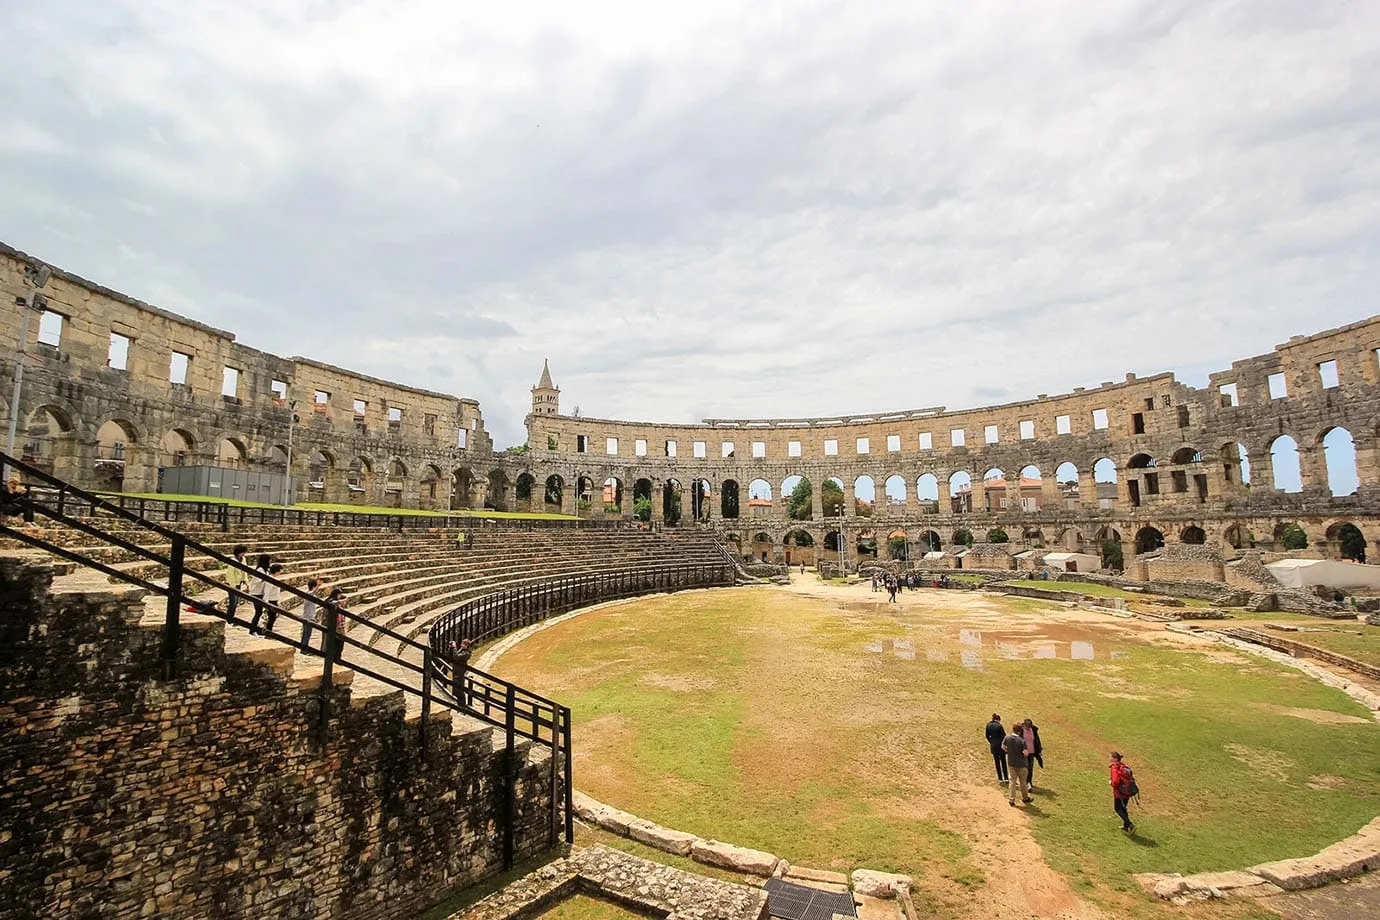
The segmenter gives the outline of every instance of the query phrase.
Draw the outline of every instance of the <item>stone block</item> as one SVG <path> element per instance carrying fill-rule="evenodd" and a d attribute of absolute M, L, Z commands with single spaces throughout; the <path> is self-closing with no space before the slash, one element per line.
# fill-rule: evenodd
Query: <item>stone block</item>
<path fill-rule="evenodd" d="M 662 851 L 681 856 L 690 856 L 693 844 L 700 839 L 694 835 L 680 831 L 672 830 L 642 819 L 636 819 L 628 824 L 628 836 L 632 839 Z"/>
<path fill-rule="evenodd" d="M 906 875 L 882 872 L 864 869 L 859 869 L 852 872 L 852 885 L 856 894 L 880 898 L 896 898 L 902 891 L 909 892 L 913 883 L 912 877 Z"/>
<path fill-rule="evenodd" d="M 778 861 L 775 855 L 761 851 L 740 847 L 714 840 L 696 839 L 692 845 L 690 856 L 698 862 L 752 875 L 767 877 L 771 875 Z"/>

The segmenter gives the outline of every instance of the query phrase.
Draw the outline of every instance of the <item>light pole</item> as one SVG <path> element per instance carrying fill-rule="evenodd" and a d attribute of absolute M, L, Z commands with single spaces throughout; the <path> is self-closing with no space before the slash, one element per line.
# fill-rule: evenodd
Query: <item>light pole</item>
<path fill-rule="evenodd" d="M 844 503 L 841 501 L 839 508 L 838 521 L 838 533 L 837 542 L 839 551 L 840 567 L 840 577 L 846 579 L 845 539 L 844 532 Z"/>
<path fill-rule="evenodd" d="M 16 303 L 21 309 L 22 316 L 21 329 L 15 361 L 14 381 L 11 400 L 6 454 L 10 456 L 14 455 L 24 367 L 26 358 L 30 319 L 33 314 L 42 312 L 48 300 L 38 291 L 45 286 L 51 275 L 51 268 L 44 264 L 25 266 L 24 275 L 26 284 L 33 288 L 33 292 L 28 298 L 16 297 Z M 4 472 L 7 480 L 9 473 L 8 465 Z"/>
<path fill-rule="evenodd" d="M 294 424 L 296 420 L 296 411 L 298 402 L 292 399 L 289 403 L 289 423 L 284 486 L 282 503 L 285 508 L 291 505 L 292 482 L 291 465 L 292 461 Z"/>

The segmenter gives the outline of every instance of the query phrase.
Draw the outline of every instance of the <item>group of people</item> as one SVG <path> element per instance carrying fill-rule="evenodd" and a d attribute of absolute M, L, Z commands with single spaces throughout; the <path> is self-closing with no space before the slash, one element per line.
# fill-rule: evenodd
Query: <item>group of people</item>
<path fill-rule="evenodd" d="M 1038 726 L 1029 718 L 1014 721 L 1008 731 L 999 714 L 994 713 L 985 728 L 985 734 L 993 759 L 998 781 L 1008 786 L 1008 803 L 1015 808 L 1018 796 L 1023 804 L 1030 804 L 1033 800 L 1035 765 L 1044 768 L 1043 749 Z M 1139 794 L 1139 790 L 1130 767 L 1124 763 L 1122 753 L 1113 751 L 1111 755 L 1109 783 L 1113 792 L 1114 810 L 1122 821 L 1123 831 L 1133 833 L 1136 825 L 1129 819 L 1128 802 Z"/>
<path fill-rule="evenodd" d="M 897 595 L 907 589 L 913 590 L 919 587 L 926 587 L 926 581 L 930 581 L 930 586 L 936 588 L 948 588 L 951 583 L 946 573 L 937 578 L 926 579 L 913 573 L 898 575 L 874 571 L 871 577 L 872 592 L 886 591 L 889 595 L 889 602 L 895 602 Z"/>
<path fill-rule="evenodd" d="M 250 573 L 234 565 L 224 565 L 221 574 L 222 582 L 234 590 L 227 590 L 227 616 L 233 618 L 242 593 L 247 595 L 255 608 L 250 624 L 250 635 L 264 635 L 273 632 L 278 613 L 282 590 L 277 582 L 282 580 L 284 566 L 266 553 L 259 554 L 250 567 L 247 545 L 235 546 L 232 555 L 236 563 L 252 568 Z M 346 608 L 349 599 L 341 587 L 328 586 L 315 577 L 307 580 L 301 616 L 303 620 L 299 646 L 304 653 L 312 650 L 312 632 L 322 633 L 321 653 L 337 662 L 342 660 L 346 620 L 341 612 Z M 335 616 L 335 624 L 327 623 L 327 616 Z"/>

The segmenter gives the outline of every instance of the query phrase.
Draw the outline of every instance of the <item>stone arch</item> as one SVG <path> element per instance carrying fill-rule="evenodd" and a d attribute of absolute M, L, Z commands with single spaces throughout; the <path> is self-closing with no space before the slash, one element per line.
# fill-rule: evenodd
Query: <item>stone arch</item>
<path fill-rule="evenodd" d="M 641 477 L 634 482 L 633 491 L 633 507 L 634 517 L 645 522 L 650 521 L 653 508 L 653 483 L 649 478 Z"/>
<path fill-rule="evenodd" d="M 771 554 L 775 548 L 770 534 L 764 531 L 760 531 L 755 533 L 751 542 L 748 555 L 755 561 L 768 562 Z"/>
<path fill-rule="evenodd" d="M 1362 563 L 1366 562 L 1366 538 L 1360 529 L 1349 521 L 1340 521 L 1328 528 L 1325 534 L 1328 548 L 1328 553 L 1331 557 L 1347 560 L 1354 560 Z"/>
<path fill-rule="evenodd" d="M 1165 542 L 1162 532 L 1153 526 L 1145 525 L 1137 531 L 1135 539 L 1135 549 L 1137 554 L 1147 553 L 1163 547 Z"/>
<path fill-rule="evenodd" d="M 1295 551 L 1308 548 L 1309 542 L 1308 535 L 1302 526 L 1295 521 L 1279 521 L 1272 531 L 1272 540 L 1273 548 L 1277 551 Z M 1301 537 L 1300 542 L 1304 545 L 1291 548 L 1285 545 L 1286 533 L 1294 529 Z"/>
<path fill-rule="evenodd" d="M 921 513 L 938 513 L 940 509 L 939 481 L 935 474 L 927 472 L 917 477 L 916 486 L 916 497 Z"/>
<path fill-rule="evenodd" d="M 509 506 L 509 492 L 511 484 L 507 473 L 502 469 L 495 469 L 490 471 L 487 477 L 487 485 L 485 499 L 485 508 L 496 511 L 505 512 L 512 510 Z"/>
<path fill-rule="evenodd" d="M 621 515 L 624 509 L 624 486 L 622 480 L 615 476 L 607 476 L 601 485 L 601 506 L 606 514 Z"/>
<path fill-rule="evenodd" d="M 286 473 L 288 462 L 288 450 L 285 444 L 274 443 L 267 446 L 263 459 L 263 464 L 270 468 Z"/>
<path fill-rule="evenodd" d="M 58 467 L 65 466 L 73 460 L 75 428 L 71 414 L 66 408 L 52 404 L 44 404 L 35 408 L 27 418 L 23 432 L 24 442 L 19 446 L 20 460 L 51 473 L 71 475 L 70 471 Z"/>
<path fill-rule="evenodd" d="M 1355 494 L 1359 485 L 1354 439 L 1348 429 L 1338 426 L 1326 429 L 1318 438 L 1324 455 L 1324 468 L 1328 489 L 1333 496 L 1343 496 Z"/>
<path fill-rule="evenodd" d="M 371 492 L 373 468 L 372 464 L 366 457 L 356 456 L 351 461 L 346 473 L 346 479 L 347 489 L 352 499 L 362 499 Z"/>
<path fill-rule="evenodd" d="M 1033 547 L 1042 547 L 1045 543 L 1045 539 L 1042 530 L 1036 526 L 1028 526 L 1023 528 L 1022 535 L 1022 541 L 1025 545 Z"/>
<path fill-rule="evenodd" d="M 334 472 L 335 464 L 335 459 L 332 454 L 322 449 L 318 448 L 312 450 L 309 456 L 307 489 L 309 497 L 314 501 L 326 501 L 327 477 Z"/>
<path fill-rule="evenodd" d="M 536 477 L 529 471 L 523 471 L 518 476 L 515 483 L 514 496 L 519 510 L 531 512 L 533 503 L 533 493 L 537 484 Z"/>
<path fill-rule="evenodd" d="M 1094 539 L 1096 546 L 1096 550 L 1105 568 L 1114 569 L 1121 569 L 1124 564 L 1121 547 L 1123 542 L 1122 535 L 1113 527 L 1109 525 L 1103 525 L 1096 533 Z"/>
<path fill-rule="evenodd" d="M 1279 491 L 1293 493 L 1302 492 L 1302 483 L 1299 452 L 1297 443 L 1293 437 L 1287 434 L 1281 434 L 1273 439 L 1268 446 L 1275 489 Z"/>
<path fill-rule="evenodd" d="M 408 472 L 406 465 L 398 458 L 394 457 L 387 462 L 387 474 L 384 484 L 385 503 L 394 507 L 401 507 L 405 491 Z"/>
<path fill-rule="evenodd" d="M 248 449 L 243 439 L 236 435 L 222 435 L 216 443 L 216 466 L 239 469 L 246 467 L 248 456 Z"/>
<path fill-rule="evenodd" d="M 827 530 L 824 536 L 823 544 L 826 551 L 836 554 L 840 552 L 841 538 L 840 531 L 836 528 Z"/>
<path fill-rule="evenodd" d="M 1156 459 L 1148 453 L 1141 452 L 1132 456 L 1128 462 L 1127 466 L 1131 469 L 1147 469 L 1156 467 L 1157 463 Z"/>
<path fill-rule="evenodd" d="M 960 470 L 952 473 L 949 478 L 949 494 L 952 513 L 968 513 L 972 511 L 972 476 L 966 471 Z"/>
<path fill-rule="evenodd" d="M 195 448 L 195 440 L 191 433 L 184 429 L 175 428 L 166 432 L 160 440 L 158 447 L 158 466 L 163 467 L 178 467 L 186 465 L 194 458 Z"/>
<path fill-rule="evenodd" d="M 682 515 L 682 499 L 680 482 L 673 478 L 668 478 L 664 483 L 662 489 L 662 516 L 664 523 L 670 526 L 675 526 L 680 522 Z"/>
<path fill-rule="evenodd" d="M 724 519 L 737 519 L 740 515 L 740 491 L 738 482 L 733 479 L 727 479 L 722 482 L 720 490 L 720 516 Z"/>
<path fill-rule="evenodd" d="M 780 498 L 785 503 L 787 517 L 792 520 L 809 520 L 813 519 L 814 488 L 809 479 L 799 474 L 791 474 L 784 478 L 781 484 Z M 795 490 L 803 485 L 802 492 L 809 492 L 809 501 L 797 503 L 794 499 Z"/>
<path fill-rule="evenodd" d="M 1074 509 L 1078 507 L 1081 501 L 1080 471 L 1074 462 L 1063 461 L 1056 468 L 1054 474 L 1059 493 L 1067 508 Z"/>
<path fill-rule="evenodd" d="M 697 521 L 708 521 L 711 515 L 712 489 L 710 482 L 703 478 L 694 478 L 691 483 L 691 509 L 692 517 Z"/>
<path fill-rule="evenodd" d="M 1202 454 L 1198 449 L 1192 446 L 1183 446 L 1176 450 L 1171 457 L 1171 463 L 1177 465 L 1184 465 L 1202 463 Z"/>
<path fill-rule="evenodd" d="M 1224 481 L 1240 485 L 1249 485 L 1251 481 L 1250 462 L 1248 453 L 1244 445 L 1233 441 L 1224 443 L 1220 449 L 1220 456 L 1223 467 Z"/>
<path fill-rule="evenodd" d="M 880 558 L 880 549 L 875 531 L 870 528 L 863 528 L 857 532 L 854 543 L 854 552 L 860 557 L 868 556 L 875 560 Z"/>
<path fill-rule="evenodd" d="M 842 516 L 845 512 L 846 495 L 843 480 L 838 476 L 829 476 L 822 481 L 820 491 L 820 500 L 823 517 L 827 518 Z"/>
<path fill-rule="evenodd" d="M 853 513 L 861 517 L 872 517 L 876 506 L 876 488 L 875 481 L 870 474 L 861 474 L 855 478 L 854 484 Z"/>
<path fill-rule="evenodd" d="M 575 481 L 575 496 L 577 511 L 588 512 L 597 507 L 602 493 L 601 487 L 596 487 L 594 479 L 590 476 L 585 474 L 578 474 Z"/>
<path fill-rule="evenodd" d="M 889 558 L 899 561 L 907 561 L 909 557 L 909 541 L 907 531 L 898 528 L 890 531 L 887 535 L 886 542 L 886 552 Z M 879 545 L 879 553 L 881 548 Z"/>
<path fill-rule="evenodd" d="M 785 560 L 788 565 L 814 565 L 816 561 L 814 537 L 806 529 L 796 528 L 787 532 L 783 538 Z"/>
<path fill-rule="evenodd" d="M 564 502 L 565 480 L 558 474 L 553 473 L 547 477 L 544 483 L 543 504 L 548 511 L 559 512 L 563 507 Z"/>
<path fill-rule="evenodd" d="M 473 493 L 475 485 L 475 478 L 472 470 L 467 467 L 458 467 L 451 472 L 451 486 L 450 509 L 454 510 L 473 509 Z"/>
<path fill-rule="evenodd" d="M 419 484 L 419 490 L 420 498 L 427 508 L 434 508 L 440 499 L 440 484 L 443 474 L 441 469 L 436 464 L 426 464 L 422 469 Z"/>
<path fill-rule="evenodd" d="M 907 497 L 906 478 L 899 474 L 892 474 L 885 479 L 883 486 L 883 493 L 885 497 L 887 507 L 895 511 L 903 511 L 907 503 Z"/>
<path fill-rule="evenodd" d="M 113 418 L 101 423 L 96 433 L 95 477 L 98 488 L 119 491 L 123 491 L 126 475 L 126 460 L 132 453 L 132 447 L 139 442 L 137 426 L 125 419 Z"/>
<path fill-rule="evenodd" d="M 1191 525 L 1184 528 L 1180 535 L 1180 542 L 1184 544 L 1195 545 L 1204 545 L 1206 542 L 1206 533 L 1202 528 L 1195 525 Z"/>
<path fill-rule="evenodd" d="M 1222 542 L 1233 548 L 1238 550 L 1243 548 L 1246 544 L 1246 539 L 1242 532 L 1241 527 L 1237 524 L 1232 524 L 1223 531 L 1222 538 Z"/>
<path fill-rule="evenodd" d="M 982 498 L 983 508 L 989 512 L 1005 510 L 1007 502 L 1007 481 L 1005 471 L 997 466 L 987 470 L 983 475 Z"/>
<path fill-rule="evenodd" d="M 937 552 L 941 550 L 942 546 L 942 541 L 938 532 L 931 529 L 920 532 L 917 538 L 917 542 L 922 552 Z"/>

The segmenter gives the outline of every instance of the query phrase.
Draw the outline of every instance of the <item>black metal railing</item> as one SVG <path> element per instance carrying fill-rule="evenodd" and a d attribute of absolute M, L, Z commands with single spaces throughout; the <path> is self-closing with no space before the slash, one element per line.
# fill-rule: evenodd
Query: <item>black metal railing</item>
<path fill-rule="evenodd" d="M 489 674 L 465 667 L 424 644 L 350 612 L 345 604 L 325 601 L 93 493 L 77 488 L 38 468 L 0 453 L 0 463 L 46 489 L 40 501 L 23 494 L 0 494 L 0 534 L 165 598 L 159 669 L 163 680 L 177 679 L 181 657 L 181 616 L 184 610 L 220 618 L 235 627 L 252 628 L 264 617 L 265 637 L 321 659 L 318 727 L 324 744 L 328 739 L 333 668 L 338 664 L 421 700 L 420 730 L 425 734 L 432 707 L 453 710 L 503 729 L 506 743 L 504 850 L 505 866 L 513 862 L 518 736 L 550 748 L 551 836 L 553 845 L 563 830 L 567 843 L 573 839 L 571 713 L 567 707 Z M 95 559 L 80 543 L 59 541 L 54 526 L 75 532 L 103 547 L 116 547 L 140 561 L 140 574 Z M 320 621 L 250 594 L 241 586 L 252 578 L 277 587 L 279 592 L 321 606 Z M 395 641 L 398 654 L 391 654 L 350 634 L 352 625 Z M 132 540 L 140 529 L 166 539 L 168 552 Z M 195 557 L 212 560 L 220 567 L 211 575 L 188 564 Z M 43 520 L 45 527 L 27 528 L 14 519 Z M 224 592 L 224 603 L 206 598 L 206 591 Z M 117 520 L 127 528 L 115 533 L 105 526 Z M 149 561 L 162 567 L 162 572 L 147 573 Z M 274 628 L 280 619 L 289 624 L 285 633 Z M 242 618 L 252 607 L 253 620 Z M 311 644 L 315 633 L 320 646 Z"/>
<path fill-rule="evenodd" d="M 433 655 L 441 656 L 466 643 L 477 645 L 553 616 L 607 601 L 649 594 L 694 588 L 730 586 L 735 583 L 733 567 L 726 562 L 644 567 L 571 575 L 515 587 L 487 595 L 468 602 L 442 615 L 431 628 L 429 635 Z"/>

